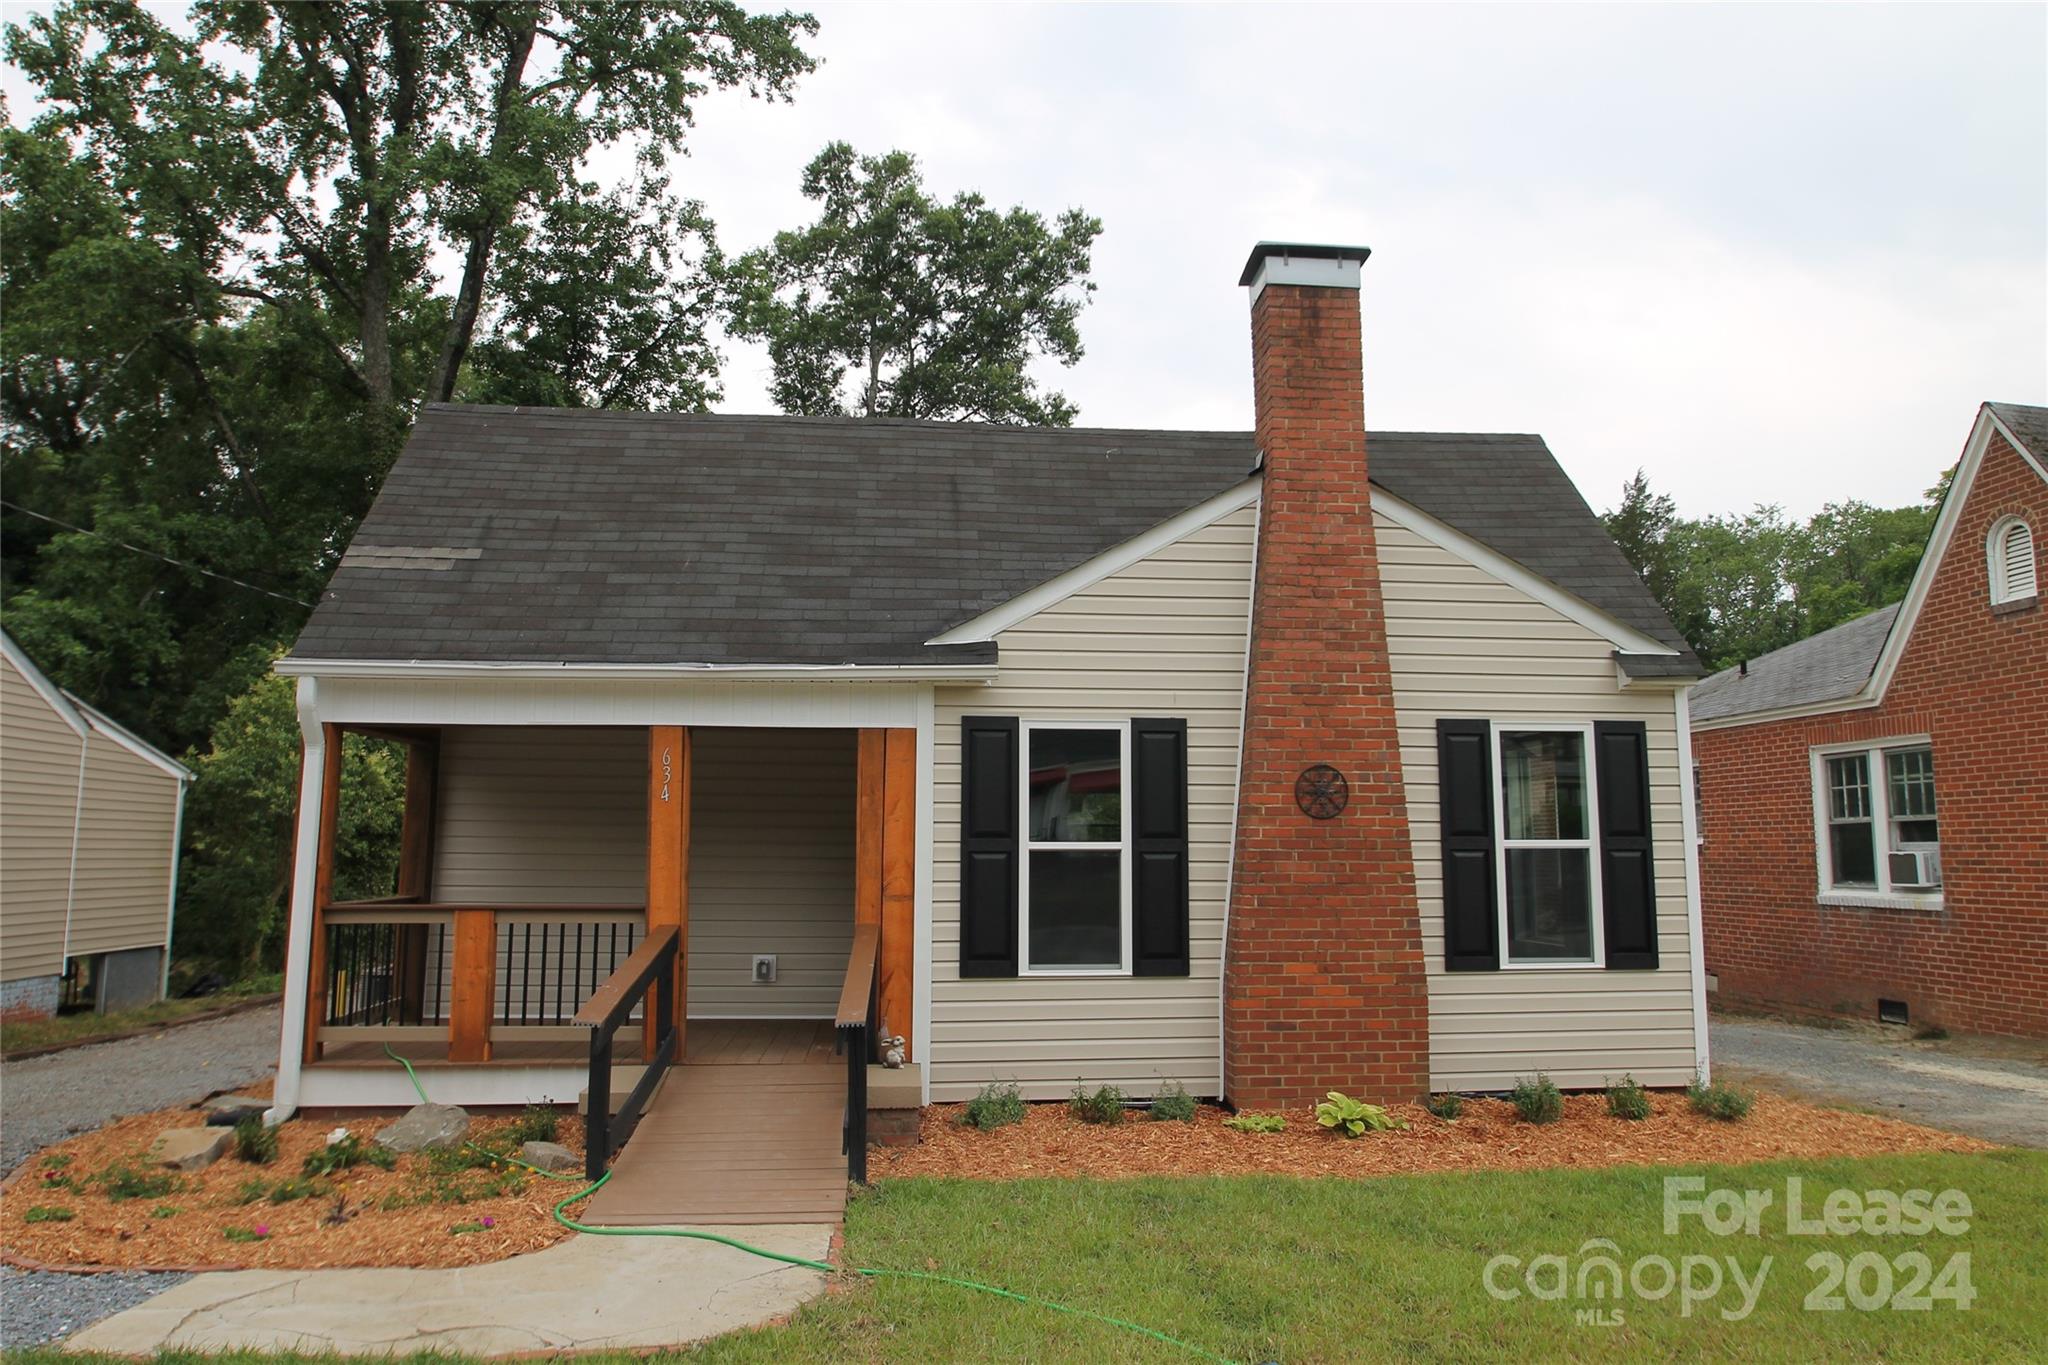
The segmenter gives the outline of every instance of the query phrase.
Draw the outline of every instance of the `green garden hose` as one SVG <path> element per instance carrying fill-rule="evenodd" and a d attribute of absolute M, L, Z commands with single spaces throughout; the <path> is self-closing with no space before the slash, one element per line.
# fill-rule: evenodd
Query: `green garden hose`
<path fill-rule="evenodd" d="M 1143 1335 L 1220 1365 L 1237 1365 L 1227 1357 L 1137 1323 L 980 1282 L 928 1272 L 885 1268 L 853 1267 L 850 1272 L 868 1278 L 888 1277 L 932 1282 L 967 1289 L 1099 1322 Z M 560 1225 L 581 1234 L 599 1236 L 663 1236 L 706 1241 L 730 1247 L 753 1256 L 828 1274 L 839 1273 L 841 1268 L 825 1262 L 765 1249 L 722 1234 L 675 1227 L 602 1227 L 583 1224 L 567 1216 L 565 1208 L 596 1193 L 612 1178 L 609 1169 L 598 1179 L 553 1205 L 553 1216 Z M 520 1160 L 465 1141 L 464 1146 L 555 1180 L 580 1181 L 581 1177 L 550 1172 Z M 385 1044 L 385 1053 L 404 1067 L 422 1103 L 431 1103 L 411 1063 Z"/>

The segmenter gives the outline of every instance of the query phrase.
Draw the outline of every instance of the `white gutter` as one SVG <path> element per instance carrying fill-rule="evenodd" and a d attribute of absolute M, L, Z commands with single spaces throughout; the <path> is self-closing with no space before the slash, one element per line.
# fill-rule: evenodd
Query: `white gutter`
<path fill-rule="evenodd" d="M 411 660 L 354 660 L 287 658 L 275 663 L 274 672 L 287 676 L 406 678 L 565 678 L 632 681 L 700 679 L 722 681 L 799 681 L 840 679 L 897 682 L 984 683 L 995 680 L 998 670 L 995 664 L 947 665 L 801 665 L 692 663 L 636 664 L 541 662 L 442 662 Z"/>

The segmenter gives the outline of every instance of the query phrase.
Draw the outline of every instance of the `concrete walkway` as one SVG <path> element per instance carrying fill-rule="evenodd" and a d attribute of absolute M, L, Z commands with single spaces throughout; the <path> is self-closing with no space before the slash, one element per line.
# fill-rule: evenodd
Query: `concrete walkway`
<path fill-rule="evenodd" d="M 1880 1114 L 2007 1144 L 2048 1148 L 2048 1044 L 1974 1038 L 1916 1039 L 1901 1029 L 1853 1022 L 1817 1023 L 1716 1015 L 1710 1023 L 1715 1079 L 1758 1085 L 1810 1098 L 1845 1103 Z"/>
<path fill-rule="evenodd" d="M 239 1350 L 394 1355 L 433 1351 L 488 1355 L 514 1352 L 678 1346 L 788 1314 L 824 1289 L 824 1275 L 692 1238 L 578 1236 L 533 1254 L 487 1265 L 452 1270 L 350 1269 L 306 1271 L 242 1271 L 205 1274 L 71 1336 L 66 1351 L 148 1355 L 163 1350 Z M 834 1228 L 828 1225 L 767 1225 L 727 1230 L 741 1239 L 768 1249 L 823 1260 Z"/>

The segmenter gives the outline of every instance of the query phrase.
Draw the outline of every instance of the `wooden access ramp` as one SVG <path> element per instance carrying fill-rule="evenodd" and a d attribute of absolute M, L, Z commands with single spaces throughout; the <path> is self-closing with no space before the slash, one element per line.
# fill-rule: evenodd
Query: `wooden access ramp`
<path fill-rule="evenodd" d="M 612 1176 L 578 1219 L 593 1226 L 697 1225 L 837 1222 L 843 1215 L 849 1180 L 841 1136 L 846 1090 L 844 1066 L 833 1058 L 833 1026 L 827 1021 L 692 1021 L 683 1063 L 673 1067 L 612 1167 Z"/>

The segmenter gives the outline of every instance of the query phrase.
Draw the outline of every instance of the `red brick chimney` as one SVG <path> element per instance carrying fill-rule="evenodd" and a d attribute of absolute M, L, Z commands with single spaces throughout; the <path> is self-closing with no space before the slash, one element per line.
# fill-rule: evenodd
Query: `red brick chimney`
<path fill-rule="evenodd" d="M 1410 1102 L 1428 1089 L 1428 1009 L 1415 884 L 1368 484 L 1358 289 L 1366 248 L 1261 243 L 1252 253 L 1239 283 L 1250 287 L 1257 439 L 1264 469 L 1224 991 L 1225 1089 L 1239 1106 L 1298 1105 L 1319 1100 L 1332 1088 L 1372 1102 Z"/>

